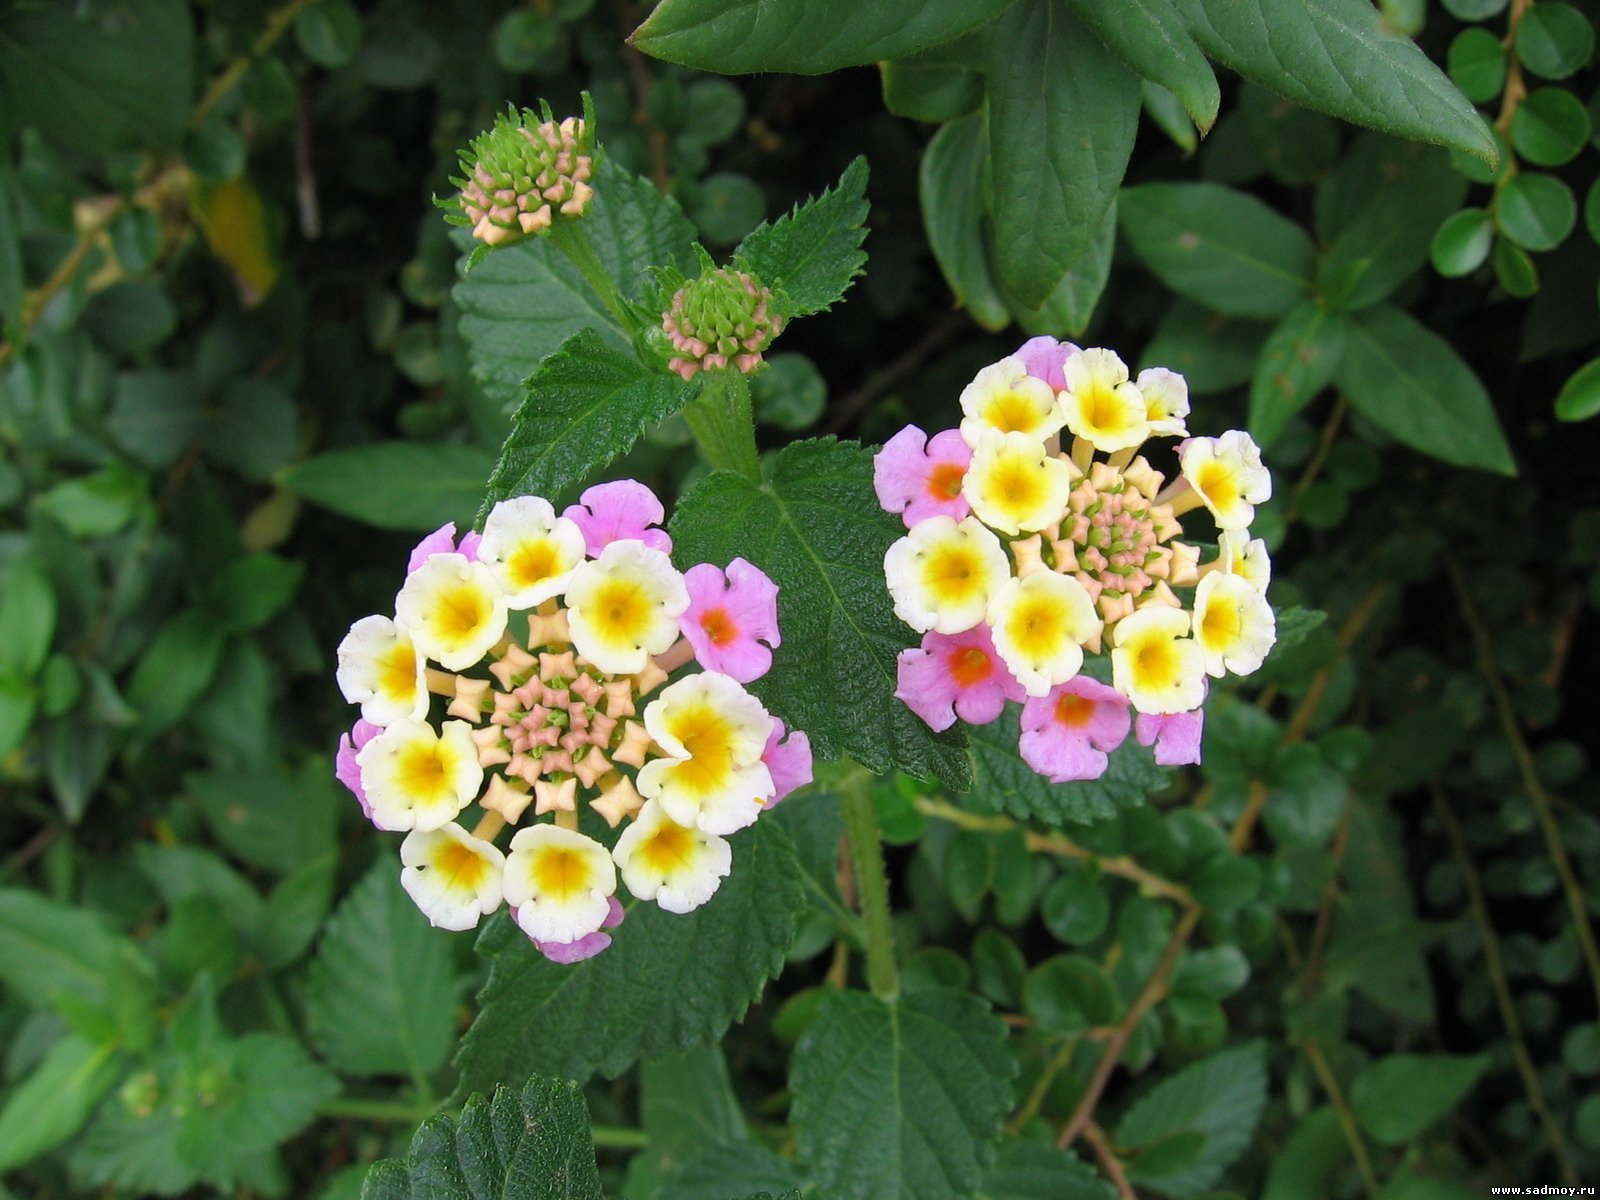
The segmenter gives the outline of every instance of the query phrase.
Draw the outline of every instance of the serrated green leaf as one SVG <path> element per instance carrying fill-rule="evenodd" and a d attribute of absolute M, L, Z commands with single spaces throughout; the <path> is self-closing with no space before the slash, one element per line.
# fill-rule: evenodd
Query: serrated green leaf
<path fill-rule="evenodd" d="M 986 1174 L 979 1195 L 981 1200 L 1113 1200 L 1117 1193 L 1112 1184 L 1071 1153 L 1045 1145 L 1018 1142 L 1003 1146 L 996 1162 Z"/>
<path fill-rule="evenodd" d="M 1132 1105 L 1116 1126 L 1114 1144 L 1131 1149 L 1149 1147 L 1178 1136 L 1200 1134 L 1200 1140 L 1189 1153 L 1159 1164 L 1152 1161 L 1142 1166 L 1136 1154 L 1129 1163 L 1129 1178 L 1174 1197 L 1196 1196 L 1215 1186 L 1225 1170 L 1247 1148 L 1268 1096 L 1264 1043 L 1255 1042 L 1218 1053 L 1171 1074 Z"/>
<path fill-rule="evenodd" d="M 1111 816 L 1127 807 L 1143 804 L 1149 793 L 1165 786 L 1168 772 L 1155 764 L 1151 750 L 1138 745 L 1131 736 L 1109 756 L 1108 771 L 1097 780 L 1052 784 L 1021 759 L 1018 747 L 1020 732 L 1020 709 L 1010 705 L 994 723 L 969 729 L 974 780 L 972 795 L 987 804 L 1021 819 L 1033 819 L 1056 825 L 1088 823 Z"/>
<path fill-rule="evenodd" d="M 1376 8 L 1363 0 L 1175 0 L 1197 42 L 1214 59 L 1254 81 L 1302 105 L 1402 137 L 1457 148 L 1492 162 L 1497 154 L 1489 128 L 1473 106 L 1413 42 L 1386 29 Z"/>
<path fill-rule="evenodd" d="M 1121 183 L 1133 146 L 1141 103 L 1139 81 L 1059 0 L 1020 0 L 996 22 L 989 39 L 987 112 L 995 260 L 1004 287 L 1026 308 L 1040 306 L 1090 244 Z"/>
<path fill-rule="evenodd" d="M 1330 313 L 1312 301 L 1305 301 L 1289 312 L 1270 334 L 1258 360 L 1249 398 L 1249 430 L 1262 447 L 1271 447 L 1289 423 L 1332 379 L 1344 349 L 1347 319 L 1338 313 Z"/>
<path fill-rule="evenodd" d="M 773 223 L 763 223 L 747 235 L 734 252 L 734 259 L 779 295 L 778 301 L 785 316 L 800 316 L 826 310 L 841 299 L 865 265 L 864 243 L 869 206 L 865 196 L 868 172 L 866 159 L 858 157 L 847 167 L 836 186 L 803 203 Z"/>
<path fill-rule="evenodd" d="M 1409 1143 L 1463 1100 L 1491 1064 L 1486 1053 L 1470 1056 L 1397 1054 L 1378 1060 L 1358 1074 L 1350 1086 L 1350 1106 L 1364 1129 L 1377 1140 L 1394 1146 Z"/>
<path fill-rule="evenodd" d="M 1450 344 L 1400 309 L 1384 305 L 1353 315 L 1336 380 L 1358 412 L 1412 448 L 1456 465 L 1515 475 L 1516 469 L 1489 396 L 1476 375 Z"/>
<path fill-rule="evenodd" d="M 579 330 L 590 326 L 618 348 L 628 348 L 628 337 L 567 258 L 546 238 L 531 238 L 512 246 L 497 249 L 459 281 L 451 294 L 461 311 L 460 329 L 468 340 L 472 371 L 490 397 L 510 410 L 523 401 L 523 385 L 543 359 Z M 694 229 L 675 200 L 661 195 L 650 181 L 631 174 L 612 159 L 604 159 L 596 170 L 594 199 L 585 214 L 581 228 L 606 271 L 628 301 L 643 299 L 647 267 L 674 265 L 685 272 L 694 268 Z M 457 243 L 465 247 L 472 239 L 460 237 Z"/>
<path fill-rule="evenodd" d="M 932 251 L 958 304 L 966 307 L 975 322 L 988 330 L 997 331 L 1010 322 L 1010 311 L 995 282 L 986 250 L 983 172 L 988 152 L 985 122 L 981 114 L 974 114 L 946 123 L 927 146 L 919 171 L 919 194 L 924 224 Z"/>
<path fill-rule="evenodd" d="M 525 398 L 517 411 L 479 512 L 479 524 L 495 504 L 512 496 L 535 495 L 555 500 L 609 462 L 626 453 L 643 433 L 678 412 L 695 394 L 699 386 L 646 368 L 633 352 L 612 347 L 593 329 L 582 329 L 567 339 L 557 352 L 544 359 L 527 383 Z"/>
<path fill-rule="evenodd" d="M 478 951 L 490 961 L 489 979 L 479 994 L 479 1013 L 455 1057 L 462 1074 L 461 1091 L 477 1090 L 537 1072 L 582 1079 L 597 1071 L 614 1077 L 642 1056 L 717 1040 L 745 1011 L 767 981 L 781 970 L 805 898 L 790 840 L 775 821 L 764 820 L 732 837 L 733 871 L 709 903 L 687 915 L 668 914 L 651 903 L 632 902 L 622 925 L 613 931 L 614 944 L 600 955 L 569 967 L 549 962 L 504 914 L 493 918 L 478 938 Z"/>
<path fill-rule="evenodd" d="M 704 1147 L 746 1141 L 750 1136 L 733 1089 L 725 1057 L 720 1046 L 708 1045 L 647 1057 L 640 1066 L 640 1119 L 662 1172 L 698 1156 Z"/>
<path fill-rule="evenodd" d="M 379 528 L 428 533 L 448 521 L 467 526 L 480 503 L 484 481 L 495 463 L 491 454 L 475 446 L 388 440 L 327 452 L 290 467 L 278 478 L 283 486 L 322 507 Z"/>
<path fill-rule="evenodd" d="M 1171 0 L 1127 0 L 1113 7 L 1091 0 L 1067 0 L 1072 9 L 1118 57 L 1143 78 L 1161 86 L 1176 96 L 1202 133 L 1209 131 L 1217 118 L 1221 90 L 1209 62 L 1184 25 Z"/>
<path fill-rule="evenodd" d="M 307 1026 L 316 1048 L 342 1073 L 358 1075 L 399 1075 L 423 1080 L 445 1062 L 454 1039 L 458 980 L 453 967 L 449 933 L 432 928 L 401 886 L 399 864 L 385 855 L 334 911 L 318 946 L 307 991 Z"/>
<path fill-rule="evenodd" d="M 987 22 L 1007 6 L 1010 0 L 883 0 L 865 5 L 843 0 L 663 0 L 629 39 L 634 46 L 660 59 L 725 75 L 775 71 L 802 74 L 818 74 L 900 57 L 939 45 Z"/>
<path fill-rule="evenodd" d="M 779 1156 L 764 1145 L 755 1141 L 715 1145 L 665 1174 L 657 1200 L 728 1200 L 753 1188 L 766 1189 L 758 1194 L 797 1195 L 793 1190 L 805 1181 L 795 1164 Z"/>
<path fill-rule="evenodd" d="M 1282 315 L 1308 295 L 1316 250 L 1304 230 L 1253 196 L 1211 183 L 1159 183 L 1123 189 L 1119 202 L 1120 226 L 1139 259 L 1171 289 L 1218 312 L 1235 316 L 1266 318 Z"/>
<path fill-rule="evenodd" d="M 936 776 L 957 788 L 968 786 L 970 775 L 959 732 L 935 734 L 895 697 L 896 656 L 913 638 L 894 615 L 883 574 L 883 556 L 904 529 L 896 518 L 882 511 L 872 490 L 872 454 L 859 444 L 827 438 L 791 444 L 776 455 L 761 485 L 729 472 L 716 472 L 680 500 L 670 526 L 680 563 L 708 561 L 723 565 L 740 556 L 762 568 L 779 586 L 779 615 L 783 638 L 770 673 L 750 687 L 787 726 L 806 730 L 820 759 L 847 754 L 876 772 L 893 766 L 924 779 Z"/>
<path fill-rule="evenodd" d="M 799 1155 L 809 1164 L 818 1192 L 832 1200 L 937 1200 L 969 1194 L 978 1188 L 1010 1100 L 1016 1063 L 1006 1046 L 1005 1026 L 974 995 L 934 986 L 887 1002 L 857 991 L 837 991 L 827 996 L 798 1044 L 791 1069 L 792 1121 L 797 1131 Z"/>
<path fill-rule="evenodd" d="M 499 1087 L 490 1101 L 480 1094 L 469 1096 L 458 1120 L 445 1114 L 428 1120 L 415 1134 L 405 1158 L 387 1159 L 374 1164 L 361 1191 L 361 1200 L 483 1200 L 491 1196 L 509 1200 L 602 1200 L 588 1113 L 581 1091 L 575 1085 L 532 1078 L 519 1092 Z"/>

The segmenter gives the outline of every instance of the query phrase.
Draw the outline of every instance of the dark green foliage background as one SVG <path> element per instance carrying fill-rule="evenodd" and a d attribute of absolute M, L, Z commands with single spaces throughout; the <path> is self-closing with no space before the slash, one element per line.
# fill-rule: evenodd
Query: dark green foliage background
<path fill-rule="evenodd" d="M 792 1196 L 1106 1200 L 1108 1155 L 1140 1196 L 1464 1200 L 1494 1185 L 1600 1181 L 1600 958 L 1582 933 L 1600 914 L 1600 778 L 1592 759 L 1600 563 L 1600 273 L 1593 0 L 1118 0 L 848 4 L 838 26 L 749 26 L 726 0 L 672 0 L 650 17 L 630 1 L 0 0 L 0 1198 L 168 1194 L 352 1199 L 379 1158 L 367 1195 L 620 1196 L 635 1200 Z M 372 834 L 330 770 L 350 713 L 332 685 L 332 650 L 352 618 L 387 608 L 417 533 L 475 517 L 533 368 L 583 327 L 595 329 L 552 366 L 567 441 L 551 450 L 528 433 L 495 486 L 575 490 L 595 462 L 686 500 L 673 529 L 684 552 L 758 557 L 817 535 L 844 546 L 854 633 L 823 602 L 806 606 L 768 684 L 772 708 L 884 774 L 874 796 L 889 848 L 904 999 L 889 1007 L 859 989 L 861 924 L 839 882 L 840 809 L 825 780 L 745 837 L 760 869 L 671 933 L 674 962 L 650 958 L 644 915 L 569 988 L 499 920 L 474 941 L 431 931 L 395 886 L 395 838 Z M 868 473 L 858 441 L 955 424 L 960 386 L 1031 331 L 1073 337 L 1189 376 L 1196 433 L 1252 428 L 1278 481 L 1255 529 L 1272 542 L 1283 642 L 1260 674 L 1211 697 L 1203 768 L 1163 771 L 1130 746 L 1098 784 L 1051 787 L 1021 768 L 1003 731 L 934 738 L 883 694 L 897 626 L 859 562 L 882 552 L 894 524 L 847 511 Z M 867 158 L 868 267 L 841 304 L 791 324 L 753 388 L 767 483 L 707 473 L 678 410 L 691 393 L 641 371 L 623 332 L 547 245 L 497 253 L 458 285 L 463 247 L 435 212 L 459 148 L 509 101 L 572 111 L 590 89 L 608 156 L 589 233 L 631 300 L 646 294 L 628 264 L 692 266 L 692 236 L 718 256 Z M 1117 1066 L 1070 1150 L 1053 1149 L 1110 1046 Z M 856 206 L 836 197 L 831 262 L 849 279 Z M 794 312 L 825 308 L 831 280 L 799 279 Z M 1316 39 L 1370 70 L 1331 75 L 1310 48 Z M 683 964 L 710 946 L 723 968 L 687 979 Z M 820 580 L 796 573 L 785 594 L 825 596 Z"/>

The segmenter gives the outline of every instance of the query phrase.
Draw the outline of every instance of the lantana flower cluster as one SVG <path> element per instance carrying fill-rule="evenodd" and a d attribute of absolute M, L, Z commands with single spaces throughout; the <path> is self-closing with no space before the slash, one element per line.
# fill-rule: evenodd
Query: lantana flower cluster
<path fill-rule="evenodd" d="M 1264 542 L 1249 535 L 1256 506 L 1270 499 L 1271 478 L 1251 437 L 1237 429 L 1213 438 L 1188 436 L 1189 393 L 1183 376 L 1160 367 L 1131 374 L 1117 354 L 1040 337 L 979 372 L 961 394 L 962 423 L 932 436 L 910 425 L 891 438 L 875 458 L 875 489 L 884 509 L 901 515 L 909 531 L 885 555 L 885 572 L 897 615 L 923 637 L 899 656 L 897 695 L 935 730 L 996 720 L 1009 700 L 1022 703 L 1020 755 L 1053 783 L 1098 778 L 1130 731 L 1165 765 L 1199 762 L 1203 702 L 1210 679 L 1255 672 L 1276 640 L 1275 619 L 1265 594 L 1271 565 Z M 1204 507 L 1218 530 L 1218 552 L 1203 564 L 1198 545 L 1182 539 L 1181 517 Z M 1169 482 L 1145 455 L 1149 439 L 1176 437 L 1176 475 Z M 1110 655 L 1109 685 L 1084 673 L 1085 653 Z"/>
<path fill-rule="evenodd" d="M 357 620 L 338 649 L 338 684 L 362 716 L 340 746 L 336 770 L 377 828 L 407 834 L 400 847 L 402 885 L 435 926 L 464 931 L 504 904 L 541 952 L 556 962 L 575 962 L 606 949 L 624 910 L 617 896 L 619 878 L 633 898 L 684 914 L 708 901 L 732 868 L 729 836 L 812 777 L 811 751 L 805 733 L 786 730 L 744 686 L 766 673 L 779 640 L 775 583 L 749 562 L 674 568 L 660 501 L 637 481 L 598 484 L 559 515 L 547 500 L 527 495 L 494 505 L 480 535 L 443 527 L 415 547 L 391 615 Z M 609 847 L 592 834 L 620 830 Z M 469 829 L 462 816 L 475 804 L 479 814 Z"/>

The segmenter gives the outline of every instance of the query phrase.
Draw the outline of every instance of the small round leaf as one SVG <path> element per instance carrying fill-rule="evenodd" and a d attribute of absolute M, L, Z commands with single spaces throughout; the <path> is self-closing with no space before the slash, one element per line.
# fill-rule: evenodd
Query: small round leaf
<path fill-rule="evenodd" d="M 765 198 L 758 184 L 747 176 L 728 172 L 719 172 L 706 177 L 692 206 L 690 215 L 708 242 L 724 245 L 735 244 L 760 223 L 765 214 Z"/>
<path fill-rule="evenodd" d="M 1495 202 L 1496 219 L 1502 233 L 1526 251 L 1543 251 L 1553 249 L 1566 239 L 1574 227 L 1577 213 L 1575 197 L 1567 184 L 1551 175 L 1525 172 L 1513 177 L 1502 186 Z"/>
<path fill-rule="evenodd" d="M 1443 0 L 1444 6 L 1453 16 L 1466 21 L 1481 21 L 1498 14 L 1506 8 L 1509 0 Z"/>
<path fill-rule="evenodd" d="M 1527 161 L 1540 166 L 1556 166 L 1564 164 L 1576 156 L 1589 138 L 1592 124 L 1586 108 L 1570 91 L 1556 86 L 1536 90 L 1526 97 L 1514 114 L 1511 125 L 1511 140 L 1518 154 Z"/>
<path fill-rule="evenodd" d="M 1525 13 L 1517 28 L 1515 48 L 1519 58 L 1528 70 L 1544 78 L 1561 79 L 1568 77 L 1586 65 L 1592 56 L 1595 39 L 1594 27 L 1586 16 L 1571 5 L 1554 0 L 1537 4 Z"/>
<path fill-rule="evenodd" d="M 359 46 L 362 26 L 360 15 L 349 0 L 321 0 L 321 2 L 300 10 L 295 19 L 296 39 L 302 51 L 313 63 L 326 68 L 337 68 L 349 62 Z"/>
<path fill-rule="evenodd" d="M 1525 298 L 1538 292 L 1539 284 L 1537 270 L 1528 254 L 1506 238 L 1499 238 L 1496 243 L 1492 260 L 1497 279 L 1510 295 L 1520 298 Z"/>
<path fill-rule="evenodd" d="M 1449 77 L 1469 99 L 1480 104 L 1497 97 L 1504 85 L 1507 71 L 1507 53 L 1500 40 L 1482 27 L 1472 27 L 1461 32 L 1450 45 L 1447 60 Z"/>
<path fill-rule="evenodd" d="M 1555 411 L 1558 418 L 1565 421 L 1584 421 L 1600 413 L 1600 357 L 1579 368 L 1564 384 L 1556 400 Z"/>
<path fill-rule="evenodd" d="M 1444 222 L 1434 236 L 1431 249 L 1432 262 L 1439 274 L 1449 277 L 1464 276 L 1475 270 L 1487 260 L 1493 243 L 1493 225 L 1488 213 L 1484 209 L 1470 208 L 1457 212 Z"/>

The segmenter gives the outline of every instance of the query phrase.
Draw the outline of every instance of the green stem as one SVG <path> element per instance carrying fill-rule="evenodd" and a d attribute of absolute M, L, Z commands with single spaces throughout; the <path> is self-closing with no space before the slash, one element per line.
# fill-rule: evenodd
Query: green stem
<path fill-rule="evenodd" d="M 755 442 L 750 391 L 747 377 L 736 369 L 729 367 L 702 372 L 703 383 L 699 395 L 684 408 L 683 414 L 707 461 L 714 469 L 734 471 L 754 481 L 759 481 L 759 456 Z"/>
<path fill-rule="evenodd" d="M 867 977 L 870 989 L 880 1000 L 893 1001 L 899 994 L 899 981 L 880 828 L 872 795 L 872 775 L 859 768 L 846 779 L 842 790 L 844 819 L 866 934 Z"/>
<path fill-rule="evenodd" d="M 405 1124 L 419 1124 L 433 1114 L 434 1108 L 421 1106 L 414 1102 L 381 1100 L 355 1097 L 339 1097 L 323 1104 L 319 1111 L 322 1116 L 332 1118 L 344 1118 Z"/>
<path fill-rule="evenodd" d="M 637 332 L 637 322 L 629 312 L 615 283 L 606 270 L 577 220 L 558 220 L 551 226 L 550 240 L 572 263 L 618 323 L 630 336 Z"/>

